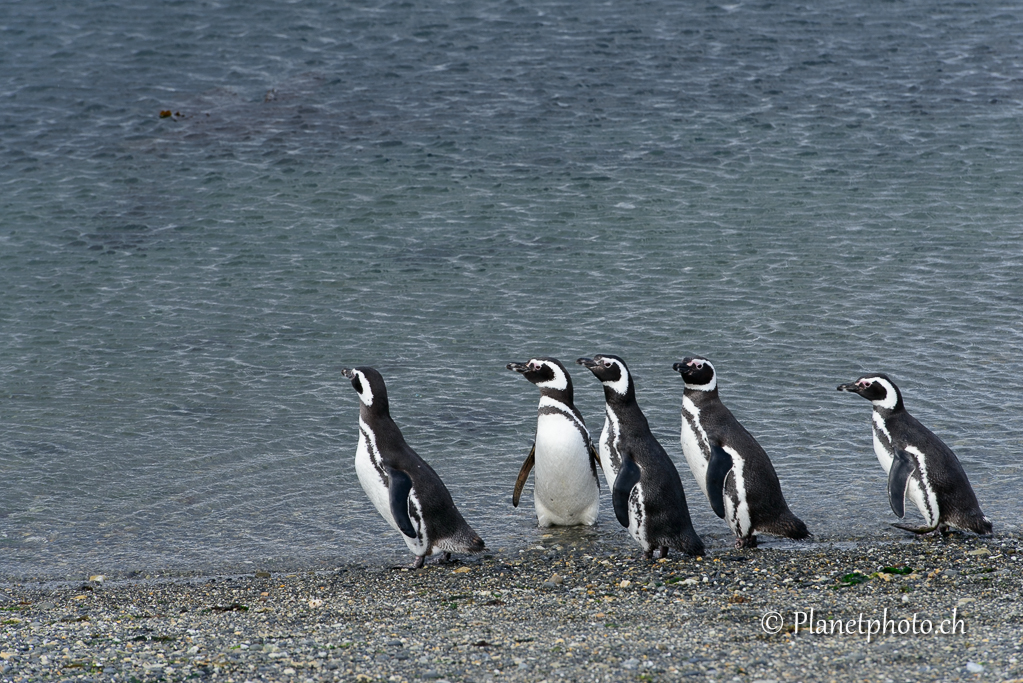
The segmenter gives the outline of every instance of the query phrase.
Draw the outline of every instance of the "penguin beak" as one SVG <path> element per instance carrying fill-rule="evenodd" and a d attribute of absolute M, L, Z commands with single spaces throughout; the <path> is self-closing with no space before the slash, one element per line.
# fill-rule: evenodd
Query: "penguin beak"
<path fill-rule="evenodd" d="M 513 362 L 507 364 L 506 367 L 509 370 L 514 371 L 520 373 L 525 373 L 528 369 L 527 364 Z"/>
<path fill-rule="evenodd" d="M 591 358 L 578 358 L 576 363 L 585 367 L 592 370 L 599 364 Z"/>
<path fill-rule="evenodd" d="M 340 372 L 342 376 L 350 380 L 354 378 L 354 372 L 349 368 L 342 368 Z"/>
<path fill-rule="evenodd" d="M 681 362 L 673 363 L 673 370 L 680 373 L 680 374 L 684 374 L 688 363 L 689 359 L 685 359 Z"/>
<path fill-rule="evenodd" d="M 853 383 L 847 383 L 838 386 L 837 389 L 839 391 L 845 391 L 853 393 L 859 393 L 861 388 L 857 384 Z"/>

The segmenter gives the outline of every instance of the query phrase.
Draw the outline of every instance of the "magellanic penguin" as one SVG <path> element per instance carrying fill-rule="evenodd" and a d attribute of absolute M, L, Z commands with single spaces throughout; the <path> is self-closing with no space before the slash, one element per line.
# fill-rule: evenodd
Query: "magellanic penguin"
<path fill-rule="evenodd" d="M 667 557 L 669 547 L 694 556 L 705 554 L 704 544 L 692 525 L 681 480 L 673 462 L 651 432 L 647 420 L 636 402 L 634 382 L 624 361 L 613 355 L 597 355 L 592 358 L 580 358 L 576 362 L 588 368 L 603 383 L 606 406 L 606 421 L 599 442 L 599 451 L 605 477 L 612 488 L 612 499 L 616 518 L 642 546 L 645 556 L 651 559 L 654 548 L 659 548 L 661 557 Z"/>
<path fill-rule="evenodd" d="M 599 483 L 596 469 L 598 458 L 581 414 L 574 405 L 572 380 L 560 360 L 549 358 L 532 358 L 526 363 L 508 363 L 507 369 L 520 373 L 540 389 L 537 426 L 533 447 L 521 468 L 514 489 L 512 502 L 517 508 L 523 487 L 531 470 L 535 468 L 534 505 L 539 527 L 591 525 L 597 521 L 599 505 Z"/>
<path fill-rule="evenodd" d="M 359 439 L 355 461 L 358 478 L 364 490 L 382 517 L 395 529 L 401 533 L 404 541 L 416 557 L 413 568 L 421 568 L 427 555 L 443 553 L 443 560 L 449 559 L 451 552 L 477 553 L 485 550 L 484 541 L 465 521 L 455 506 L 447 489 L 437 474 L 407 443 L 390 415 L 385 383 L 379 372 L 370 366 L 341 370 L 352 383 L 360 398 Z"/>
<path fill-rule="evenodd" d="M 928 533 L 938 530 L 944 534 L 954 527 L 984 535 L 992 533 L 992 523 L 983 513 L 965 472 L 953 451 L 935 435 L 905 410 L 901 392 L 886 374 L 863 375 L 856 382 L 839 385 L 836 389 L 858 394 L 873 403 L 872 424 L 874 451 L 881 465 L 888 475 L 888 492 L 891 508 L 900 519 L 904 517 L 906 496 L 915 503 L 928 524 L 923 527 L 895 523 L 895 527 L 918 534 Z"/>
<path fill-rule="evenodd" d="M 804 523 L 791 512 L 783 496 L 777 475 L 765 451 L 720 400 L 715 370 L 709 359 L 698 357 L 687 357 L 672 367 L 682 376 L 685 383 L 681 416 L 681 443 L 684 455 L 697 482 L 710 502 L 715 514 L 726 520 L 736 537 L 736 548 L 755 547 L 757 543 L 756 531 L 797 539 L 808 538 L 809 533 Z"/>

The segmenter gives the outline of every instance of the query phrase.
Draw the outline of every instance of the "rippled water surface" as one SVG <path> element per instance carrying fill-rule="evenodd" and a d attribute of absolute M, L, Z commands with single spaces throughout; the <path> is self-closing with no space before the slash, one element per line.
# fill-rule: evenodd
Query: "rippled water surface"
<path fill-rule="evenodd" d="M 726 548 L 730 533 L 699 493 L 677 443 L 682 384 L 670 365 L 691 352 L 709 356 L 718 366 L 722 398 L 772 456 L 790 504 L 822 541 L 899 539 L 870 440 L 868 402 L 834 388 L 866 372 L 887 371 L 901 386 L 909 409 L 956 450 L 996 531 L 1019 533 L 1023 269 L 1023 13 L 1017 6 L 962 2 L 707 3 L 431 2 L 57 2 L 6 4 L 0 16 L 0 575 L 61 577 L 101 571 L 228 571 L 248 567 L 315 568 L 409 560 L 403 542 L 373 511 L 354 475 L 358 399 L 339 369 L 373 364 L 388 380 L 392 412 L 410 443 L 442 474 L 464 514 L 493 549 L 513 553 L 538 543 L 530 494 L 513 510 L 510 492 L 535 430 L 536 389 L 503 366 L 537 355 L 621 354 L 636 374 L 640 404 L 683 475 L 695 525 L 713 547 Z M 615 522 L 606 488 L 597 529 L 554 532 L 555 542 L 592 543 L 603 552 L 634 553 L 638 549 Z M 603 424 L 601 387 L 580 367 L 574 374 L 577 402 L 594 435 Z"/>

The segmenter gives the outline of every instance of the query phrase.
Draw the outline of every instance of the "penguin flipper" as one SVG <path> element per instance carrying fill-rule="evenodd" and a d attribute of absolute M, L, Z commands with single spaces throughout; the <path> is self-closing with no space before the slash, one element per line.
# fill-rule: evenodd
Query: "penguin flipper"
<path fill-rule="evenodd" d="M 597 477 L 596 472 L 597 469 L 603 470 L 599 455 L 591 442 L 587 442 L 587 449 L 591 462 L 591 466 L 597 485 L 598 491 L 600 488 L 599 477 Z"/>
<path fill-rule="evenodd" d="M 725 480 L 733 465 L 731 456 L 719 445 L 715 444 L 711 446 L 706 477 L 706 487 L 708 496 L 712 509 L 718 517 L 724 519 L 725 515 L 724 494 L 724 486 Z"/>
<path fill-rule="evenodd" d="M 621 459 L 621 466 L 614 482 L 612 493 L 613 508 L 618 522 L 625 528 L 629 528 L 629 500 L 632 490 L 639 482 L 641 478 L 641 469 L 632 458 L 630 453 Z"/>
<path fill-rule="evenodd" d="M 400 531 L 409 538 L 416 538 L 417 534 L 408 512 L 408 501 L 412 488 L 412 479 L 403 471 L 388 467 L 386 469 L 389 480 L 389 497 L 391 513 Z"/>
<path fill-rule="evenodd" d="M 535 442 L 532 448 L 521 468 L 516 481 L 512 500 L 514 508 L 518 506 L 522 490 L 535 463 Z"/>
<path fill-rule="evenodd" d="M 905 514 L 905 498 L 910 478 L 916 470 L 916 466 L 907 452 L 901 449 L 895 449 L 895 456 L 889 471 L 888 486 L 887 486 L 890 505 L 897 517 L 904 518 Z"/>

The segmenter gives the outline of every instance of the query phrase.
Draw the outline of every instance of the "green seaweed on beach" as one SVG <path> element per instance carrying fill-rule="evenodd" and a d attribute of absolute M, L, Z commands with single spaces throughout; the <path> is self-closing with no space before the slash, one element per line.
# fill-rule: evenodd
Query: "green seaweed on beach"
<path fill-rule="evenodd" d="M 836 586 L 833 586 L 834 589 L 838 589 L 855 586 L 869 581 L 870 577 L 858 571 L 853 571 L 855 572 L 848 573 L 840 577 Z"/>
<path fill-rule="evenodd" d="M 906 575 L 910 574 L 914 571 L 913 568 L 906 566 L 901 566 L 897 567 L 885 567 L 881 569 L 881 573 L 900 575 Z"/>

